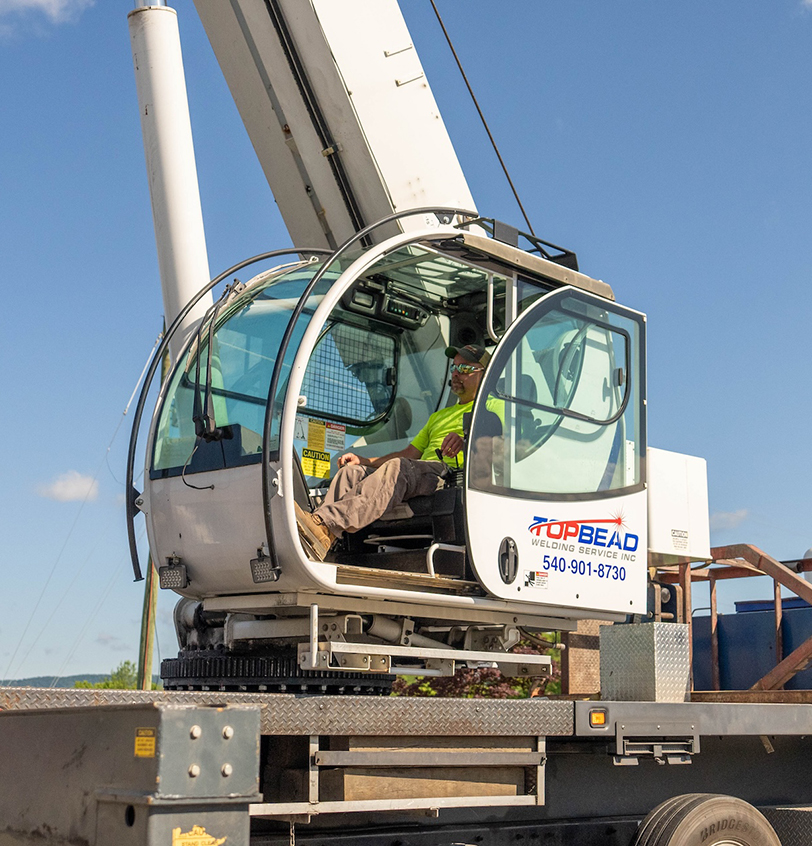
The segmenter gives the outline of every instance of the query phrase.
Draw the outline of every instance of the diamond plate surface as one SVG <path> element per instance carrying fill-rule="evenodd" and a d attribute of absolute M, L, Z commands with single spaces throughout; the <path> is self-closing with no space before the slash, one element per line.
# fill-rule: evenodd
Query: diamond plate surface
<path fill-rule="evenodd" d="M 773 827 L 780 841 L 783 846 L 808 846 L 812 841 L 812 808 L 762 808 L 761 811 Z"/>
<path fill-rule="evenodd" d="M 684 624 L 655 622 L 649 623 L 607 626 L 601 628 L 600 637 L 601 685 L 601 697 L 608 700 L 674 702 L 688 701 L 690 693 L 690 657 L 688 627 Z"/>
<path fill-rule="evenodd" d="M 537 699 L 501 700 L 352 696 L 299 696 L 291 694 L 276 694 L 197 692 L 175 692 L 18 688 L 0 688 L 0 710 L 54 709 L 155 702 L 196 705 L 257 703 L 261 706 L 261 732 L 267 735 L 287 735 L 464 736 L 541 736 L 572 735 L 574 728 L 574 707 L 572 702 Z"/>

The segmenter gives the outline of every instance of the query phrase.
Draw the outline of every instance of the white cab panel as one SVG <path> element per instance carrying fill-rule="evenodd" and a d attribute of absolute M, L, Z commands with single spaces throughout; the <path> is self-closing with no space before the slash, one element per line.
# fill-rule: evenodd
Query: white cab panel
<path fill-rule="evenodd" d="M 468 489 L 467 493 L 468 529 L 473 561 L 478 580 L 494 596 L 555 608 L 558 614 L 566 615 L 565 609 L 594 612 L 594 617 L 646 613 L 646 491 L 641 491 L 620 497 L 586 501 L 557 502 L 509 498 Z M 512 572 L 507 572 L 508 583 L 503 578 L 501 561 L 507 540 L 514 541 L 516 558 Z"/>
<path fill-rule="evenodd" d="M 647 451 L 647 466 L 649 490 L 649 548 L 653 563 L 660 566 L 682 562 L 710 560 L 710 534 L 706 459 L 649 447 Z"/>

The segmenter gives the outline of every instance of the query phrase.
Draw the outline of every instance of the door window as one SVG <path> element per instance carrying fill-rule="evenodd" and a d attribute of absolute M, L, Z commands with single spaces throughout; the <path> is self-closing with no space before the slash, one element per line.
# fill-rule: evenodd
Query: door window
<path fill-rule="evenodd" d="M 468 481 L 472 488 L 534 497 L 607 495 L 642 485 L 644 434 L 642 351 L 644 325 L 642 316 L 592 296 L 569 289 L 552 294 L 518 320 L 495 355 L 481 386 L 492 409 L 494 400 L 505 405 L 500 427 L 481 403 L 472 427 L 471 454 L 477 465 L 472 465 Z"/>

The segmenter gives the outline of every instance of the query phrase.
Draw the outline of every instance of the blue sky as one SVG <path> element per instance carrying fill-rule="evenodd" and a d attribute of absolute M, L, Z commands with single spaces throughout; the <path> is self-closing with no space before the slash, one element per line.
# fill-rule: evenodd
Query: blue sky
<path fill-rule="evenodd" d="M 812 543 L 810 519 L 810 364 L 812 173 L 812 2 L 792 0 L 657 4 L 643 0 L 491 3 L 439 1 L 439 5 L 538 235 L 577 251 L 583 271 L 611 283 L 620 301 L 649 315 L 649 441 L 653 445 L 707 458 L 714 543 L 750 542 L 779 558 L 798 558 Z M 132 582 L 121 503 L 128 424 L 121 416 L 163 321 L 126 16 L 133 4 L 116 0 L 0 0 L 0 199 L 0 265 L 6 299 L 2 311 L 6 444 L 0 459 L 3 542 L 0 548 L 0 677 L 106 671 L 136 654 L 142 587 Z M 290 242 L 190 1 L 177 0 L 212 274 L 251 254 Z M 403 0 L 401 5 L 481 213 L 523 225 L 439 31 L 428 0 Z M 170 595 L 161 595 L 160 654 L 174 654 Z M 771 595 L 769 582 L 719 588 L 725 608 L 736 598 Z"/>

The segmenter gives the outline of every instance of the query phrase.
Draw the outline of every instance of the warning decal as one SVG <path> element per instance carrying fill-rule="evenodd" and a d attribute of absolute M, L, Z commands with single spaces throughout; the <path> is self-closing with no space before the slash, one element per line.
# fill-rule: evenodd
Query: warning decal
<path fill-rule="evenodd" d="M 205 828 L 201 826 L 193 825 L 191 830 L 183 833 L 180 827 L 174 828 L 172 832 L 172 846 L 220 846 L 227 841 L 227 837 L 220 838 L 216 838 L 208 834 Z"/>
<path fill-rule="evenodd" d="M 326 426 L 324 422 L 318 420 L 310 419 L 308 421 L 307 443 L 310 450 L 323 452 L 325 450 L 326 432 Z"/>
<path fill-rule="evenodd" d="M 687 530 L 671 529 L 671 533 L 673 548 L 676 550 L 688 550 L 689 534 Z"/>
<path fill-rule="evenodd" d="M 151 758 L 155 757 L 156 751 L 156 739 L 157 733 L 156 728 L 136 728 L 134 752 L 135 757 L 146 758 Z"/>
<path fill-rule="evenodd" d="M 294 429 L 294 440 L 305 440 L 307 436 L 307 432 L 308 418 L 300 415 L 296 415 Z"/>
<path fill-rule="evenodd" d="M 342 424 L 327 422 L 325 436 L 325 449 L 341 451 L 345 450 L 345 444 L 346 426 Z"/>
<path fill-rule="evenodd" d="M 302 450 L 302 458 L 301 462 L 303 471 L 305 475 L 319 478 L 328 478 L 330 470 L 330 453 L 307 448 Z"/>
<path fill-rule="evenodd" d="M 539 571 L 524 571 L 524 586 L 539 589 L 546 589 L 548 585 L 549 572 L 545 570 Z"/>

